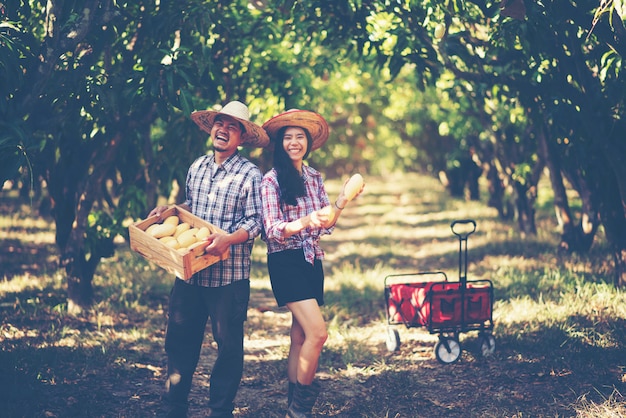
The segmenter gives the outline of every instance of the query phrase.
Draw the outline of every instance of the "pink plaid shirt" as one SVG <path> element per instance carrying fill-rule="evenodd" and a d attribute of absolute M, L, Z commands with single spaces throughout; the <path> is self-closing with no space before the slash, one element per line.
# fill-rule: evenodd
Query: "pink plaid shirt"
<path fill-rule="evenodd" d="M 266 242 L 268 254 L 285 250 L 302 248 L 306 259 L 309 263 L 313 264 L 315 258 L 324 259 L 324 253 L 319 244 L 319 240 L 322 235 L 330 234 L 334 228 L 317 228 L 309 227 L 287 238 L 283 238 L 283 232 L 287 223 L 294 221 L 330 204 L 329 198 L 325 190 L 321 174 L 316 170 L 304 164 L 302 168 L 306 194 L 305 196 L 297 198 L 297 206 L 289 205 L 280 201 L 280 188 L 278 183 L 276 170 L 272 169 L 264 175 L 261 184 L 262 216 L 263 229 L 261 233 L 262 239 Z"/>

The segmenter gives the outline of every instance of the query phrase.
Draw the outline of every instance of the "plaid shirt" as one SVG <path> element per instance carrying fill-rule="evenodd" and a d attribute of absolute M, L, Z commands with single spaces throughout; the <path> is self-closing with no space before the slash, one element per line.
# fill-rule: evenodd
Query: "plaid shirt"
<path fill-rule="evenodd" d="M 241 227 L 248 232 L 249 238 L 245 243 L 231 245 L 229 258 L 216 263 L 195 274 L 186 282 L 208 287 L 219 287 L 250 278 L 250 256 L 255 238 L 261 233 L 261 201 L 259 191 L 262 175 L 256 166 L 237 152 L 221 165 L 217 165 L 213 154 L 204 155 L 195 160 L 188 170 L 186 182 L 186 201 L 193 214 L 231 234 Z"/>
<path fill-rule="evenodd" d="M 280 194 L 280 187 L 278 183 L 276 170 L 272 169 L 264 175 L 261 185 L 261 194 L 263 209 L 262 215 L 263 229 L 261 237 L 267 244 L 268 254 L 289 249 L 303 249 L 306 260 L 312 264 L 315 258 L 324 259 L 324 253 L 319 244 L 320 237 L 325 234 L 330 234 L 334 228 L 322 228 L 308 227 L 298 233 L 287 238 L 283 238 L 283 232 L 287 223 L 294 221 L 330 204 L 328 196 L 325 190 L 321 174 L 307 165 L 303 165 L 302 169 L 306 195 L 302 197 L 298 197 L 296 206 L 281 203 Z"/>

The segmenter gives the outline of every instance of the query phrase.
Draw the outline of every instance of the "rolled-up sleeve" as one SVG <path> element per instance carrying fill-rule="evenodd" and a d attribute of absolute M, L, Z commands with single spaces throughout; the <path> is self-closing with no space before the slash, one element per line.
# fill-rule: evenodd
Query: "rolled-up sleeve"
<path fill-rule="evenodd" d="M 279 186 L 275 177 L 269 176 L 265 176 L 262 181 L 261 186 L 262 214 L 263 212 L 262 221 L 266 239 L 280 243 L 284 243 L 284 230 L 287 224 L 283 217 L 281 211 Z"/>
<path fill-rule="evenodd" d="M 260 235 L 262 226 L 261 219 L 262 203 L 260 191 L 261 181 L 261 174 L 259 170 L 253 170 L 250 175 L 249 181 L 247 181 L 243 189 L 243 194 L 248 197 L 245 201 L 244 207 L 243 216 L 236 226 L 236 230 L 240 228 L 246 230 L 249 236 L 248 241 L 254 241 L 255 238 Z"/>

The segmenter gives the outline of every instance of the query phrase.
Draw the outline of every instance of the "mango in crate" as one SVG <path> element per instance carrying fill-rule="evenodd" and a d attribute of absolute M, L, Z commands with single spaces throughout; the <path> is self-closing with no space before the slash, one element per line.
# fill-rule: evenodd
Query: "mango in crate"
<path fill-rule="evenodd" d="M 176 226 L 170 223 L 166 224 L 159 224 L 148 232 L 148 230 L 145 231 L 155 238 L 160 238 L 173 235 L 176 229 Z"/>
<path fill-rule="evenodd" d="M 179 249 L 180 245 L 174 236 L 166 236 L 159 239 L 159 241 L 163 243 L 168 247 L 175 249 Z"/>
<path fill-rule="evenodd" d="M 196 237 L 199 241 L 204 239 L 208 237 L 211 233 L 211 232 L 208 228 L 204 226 L 199 229 L 196 235 Z"/>
<path fill-rule="evenodd" d="M 151 236 L 152 236 L 152 233 L 156 227 L 160 225 L 159 223 L 155 223 L 151 225 L 144 231 L 144 232 Z"/>
<path fill-rule="evenodd" d="M 224 253 L 218 255 L 205 253 L 204 248 L 210 244 L 204 238 L 213 233 L 225 233 L 221 229 L 194 215 L 185 208 L 174 206 L 163 212 L 161 218 L 153 216 L 135 223 L 129 226 L 130 245 L 131 249 L 152 262 L 181 278 L 187 279 L 197 272 L 230 256 L 230 250 L 226 249 Z M 183 244 L 190 245 L 185 248 L 181 247 L 178 238 L 191 229 L 195 230 L 182 237 Z M 159 243 L 154 243 L 156 238 Z"/>
<path fill-rule="evenodd" d="M 163 224 L 170 224 L 176 226 L 179 224 L 179 217 L 175 215 L 170 215 L 172 216 L 168 216 L 163 222 Z"/>
<path fill-rule="evenodd" d="M 190 229 L 191 227 L 189 223 L 184 222 L 177 225 L 176 230 L 174 234 L 174 237 L 177 238 L 184 232 Z"/>
<path fill-rule="evenodd" d="M 159 241 L 165 244 L 174 240 L 176 239 L 174 237 L 170 235 L 171 236 L 167 236 L 159 238 Z"/>
<path fill-rule="evenodd" d="M 180 246 L 180 248 L 186 248 L 198 241 L 196 237 L 196 233 L 200 230 L 197 228 L 190 228 L 190 229 L 182 233 L 176 238 Z"/>

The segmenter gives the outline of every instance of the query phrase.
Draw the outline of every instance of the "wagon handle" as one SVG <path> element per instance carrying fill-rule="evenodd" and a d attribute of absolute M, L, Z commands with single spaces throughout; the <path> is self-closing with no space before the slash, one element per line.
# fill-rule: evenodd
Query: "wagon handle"
<path fill-rule="evenodd" d="M 466 286 L 467 278 L 467 266 L 468 262 L 467 251 L 467 246 L 468 236 L 476 231 L 476 221 L 469 219 L 463 220 L 456 220 L 451 223 L 451 230 L 459 239 L 459 281 L 462 283 L 462 292 Z M 456 225 L 471 225 L 471 229 L 467 228 L 462 231 L 454 230 Z"/>
<path fill-rule="evenodd" d="M 469 219 L 463 220 L 456 220 L 452 222 L 450 226 L 452 231 L 456 236 L 460 238 L 465 239 L 470 235 L 476 231 L 476 221 Z M 465 230 L 460 230 L 457 226 L 457 230 L 455 230 L 455 226 L 460 225 L 467 225 L 467 224 L 471 225 L 471 229 Z"/>

